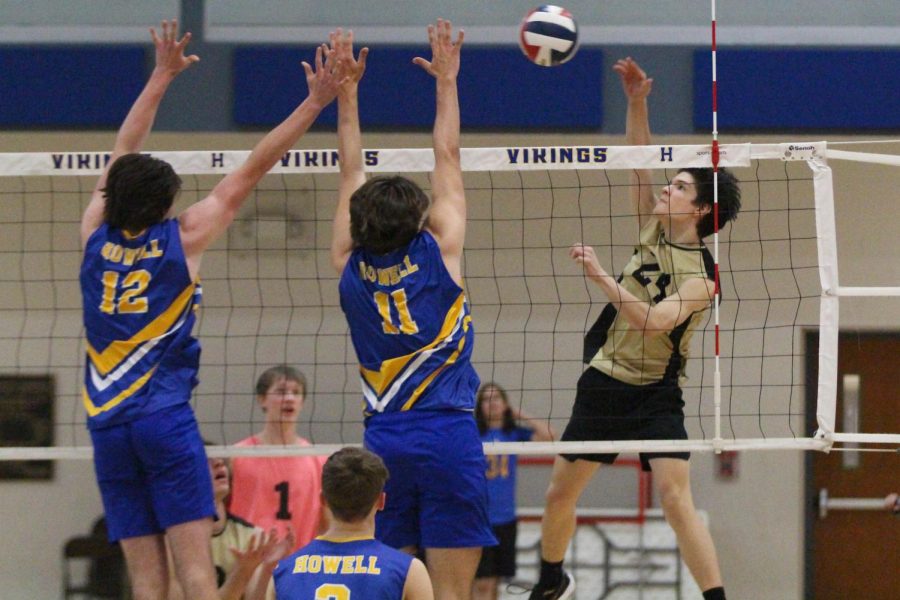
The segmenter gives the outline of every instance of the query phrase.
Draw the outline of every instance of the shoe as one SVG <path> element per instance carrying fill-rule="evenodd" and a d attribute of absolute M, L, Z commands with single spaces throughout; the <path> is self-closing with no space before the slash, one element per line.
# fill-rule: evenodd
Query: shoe
<path fill-rule="evenodd" d="M 564 600 L 574 598 L 575 586 L 575 582 L 573 576 L 568 571 L 564 571 L 562 579 L 558 585 L 552 589 L 537 585 L 532 590 L 528 600 Z"/>

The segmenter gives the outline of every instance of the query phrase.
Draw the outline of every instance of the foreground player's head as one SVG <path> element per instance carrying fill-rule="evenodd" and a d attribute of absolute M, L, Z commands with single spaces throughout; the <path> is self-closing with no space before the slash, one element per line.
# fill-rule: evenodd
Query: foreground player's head
<path fill-rule="evenodd" d="M 143 154 L 133 153 L 120 156 L 110 168 L 107 176 L 106 187 L 102 190 L 105 196 L 104 220 L 110 226 L 134 233 L 139 232 L 163 220 L 171 208 L 182 182 L 171 166 L 166 162 Z"/>
<path fill-rule="evenodd" d="M 354 244 L 377 254 L 384 254 L 406 246 L 423 227 L 431 200 L 417 184 L 406 178 L 399 176 L 372 178 L 357 189 L 350 199 L 350 232 Z"/>
<path fill-rule="evenodd" d="M 337 520 L 349 523 L 359 522 L 367 518 L 382 497 L 384 486 L 389 474 L 381 458 L 367 450 L 360 448 L 344 448 L 331 455 L 324 465 L 322 475 L 322 498 Z"/>
<path fill-rule="evenodd" d="M 714 179 L 713 170 L 709 168 L 686 168 L 679 170 L 679 173 L 687 173 L 693 177 L 697 196 L 693 203 L 699 207 L 705 207 L 709 209 L 697 223 L 698 238 L 702 239 L 714 233 L 714 194 L 713 183 Z M 724 168 L 718 168 L 718 200 L 719 226 L 720 230 L 729 222 L 736 219 L 741 206 L 741 192 L 738 180 L 733 173 Z"/>

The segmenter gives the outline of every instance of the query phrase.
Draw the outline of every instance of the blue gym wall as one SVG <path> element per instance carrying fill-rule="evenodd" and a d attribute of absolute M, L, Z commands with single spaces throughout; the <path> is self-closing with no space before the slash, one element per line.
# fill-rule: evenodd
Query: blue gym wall
<path fill-rule="evenodd" d="M 466 130 L 589 131 L 617 134 L 624 132 L 624 100 L 611 66 L 618 57 L 630 55 L 638 59 L 655 81 L 651 105 L 651 125 L 657 134 L 705 132 L 710 130 L 710 54 L 706 43 L 670 43 L 687 30 L 707 29 L 708 1 L 680 0 L 685 8 L 669 23 L 658 14 L 636 9 L 635 3 L 610 0 L 603 6 L 574 0 L 569 4 L 589 38 L 615 39 L 616 44 L 583 44 L 574 60 L 551 70 L 530 65 L 513 44 L 486 45 L 468 41 L 459 82 L 463 125 Z M 718 53 L 720 132 L 817 131 L 900 131 L 900 51 L 899 47 L 753 46 L 725 45 Z M 191 48 L 203 59 L 173 85 L 157 119 L 157 130 L 218 131 L 267 128 L 281 120 L 306 94 L 300 60 L 312 60 L 314 45 L 303 44 L 214 41 L 218 34 L 204 35 L 207 23 L 237 25 L 248 4 L 231 0 L 153 0 L 168 12 L 179 6 L 182 23 L 195 34 Z M 121 121 L 153 65 L 153 54 L 145 28 L 133 38 L 147 42 L 56 44 L 42 37 L 30 45 L 0 33 L 0 68 L 7 77 L 0 78 L 0 127 L 11 129 L 114 129 Z M 361 123 L 370 130 L 419 130 L 431 127 L 434 109 L 433 84 L 411 61 L 412 56 L 429 54 L 425 45 L 404 41 L 372 41 L 368 73 L 362 85 Z M 874 0 L 858 5 L 838 4 L 834 10 L 853 11 L 842 15 L 821 11 L 806 15 L 815 26 L 862 25 L 900 23 L 900 4 Z M 463 2 L 446 11 L 470 24 L 479 10 L 495 35 L 510 28 L 508 15 L 523 13 L 528 3 L 505 0 L 483 8 L 480 3 Z M 324 15 L 308 2 L 292 3 L 296 16 L 257 11 L 263 26 L 277 25 L 277 18 L 327 21 L 340 15 Z M 389 9 L 399 3 L 381 0 L 386 9 L 369 14 L 374 23 L 417 19 L 419 14 Z M 756 14 L 739 12 L 729 3 L 722 3 L 719 19 L 753 29 Z M 666 45 L 635 34 L 635 44 L 621 43 L 629 36 L 629 22 L 668 39 Z M 802 10 L 768 15 L 766 25 L 777 32 L 776 23 L 799 19 Z M 320 128 L 333 128 L 336 113 L 331 107 L 316 125 Z M 366 18 L 366 11 L 349 10 L 348 23 Z M 622 26 L 614 30 L 597 30 L 596 20 Z M 818 6 L 838 0 L 815 0 Z M 126 26 L 112 22 L 113 32 Z"/>

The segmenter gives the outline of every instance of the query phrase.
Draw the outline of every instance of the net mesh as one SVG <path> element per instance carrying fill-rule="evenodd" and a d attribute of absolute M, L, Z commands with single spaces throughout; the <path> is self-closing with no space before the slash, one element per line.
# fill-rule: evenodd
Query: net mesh
<path fill-rule="evenodd" d="M 330 230 L 336 199 L 336 173 L 272 173 L 262 180 L 229 232 L 205 254 L 201 271 L 204 294 L 197 331 L 203 347 L 199 382 L 192 401 L 204 436 L 225 446 L 260 430 L 264 418 L 252 394 L 257 375 L 275 364 L 291 364 L 305 373 L 309 387 L 299 432 L 315 444 L 355 444 L 362 440 L 362 403 L 355 357 L 338 299 L 337 280 L 329 261 Z M 522 409 L 562 430 L 568 419 L 582 365 L 582 339 L 607 300 L 568 257 L 567 250 L 576 241 L 594 246 L 607 272 L 618 274 L 634 250 L 638 228 L 630 203 L 631 169 L 547 168 L 538 161 L 517 169 L 465 171 L 469 215 L 463 273 L 477 336 L 473 361 L 482 381 L 498 381 Z M 739 219 L 721 232 L 718 246 L 721 278 L 720 339 L 722 437 L 727 438 L 803 438 L 811 435 L 804 422 L 803 330 L 818 327 L 821 290 L 818 273 L 814 188 L 810 170 L 804 162 L 754 160 L 733 170 L 742 182 L 743 206 Z M 89 447 L 80 395 L 84 348 L 78 282 L 80 259 L 78 223 L 97 177 L 84 175 L 0 177 L 0 311 L 0 370 L 13 375 L 52 375 L 56 402 L 51 446 Z M 709 440 L 714 436 L 715 329 L 711 310 L 694 337 L 684 389 L 686 424 L 690 440 Z M 176 210 L 204 197 L 221 176 L 200 168 L 198 175 L 179 167 L 184 184 Z M 428 168 L 400 170 L 429 190 Z M 653 170 L 654 181 L 661 186 L 677 172 L 675 168 Z"/>

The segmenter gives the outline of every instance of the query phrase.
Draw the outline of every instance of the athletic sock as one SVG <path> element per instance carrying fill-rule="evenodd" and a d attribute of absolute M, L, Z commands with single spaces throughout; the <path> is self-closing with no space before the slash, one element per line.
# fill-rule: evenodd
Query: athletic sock
<path fill-rule="evenodd" d="M 543 587 L 550 588 L 555 588 L 561 582 L 563 575 L 563 561 L 555 562 L 549 562 L 541 559 L 540 575 L 538 584 Z"/>
<path fill-rule="evenodd" d="M 704 600 L 726 600 L 725 592 L 722 586 L 717 587 L 708 589 L 702 593 Z"/>

